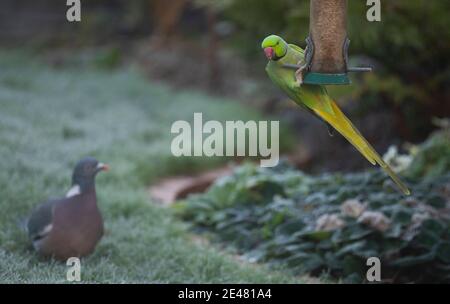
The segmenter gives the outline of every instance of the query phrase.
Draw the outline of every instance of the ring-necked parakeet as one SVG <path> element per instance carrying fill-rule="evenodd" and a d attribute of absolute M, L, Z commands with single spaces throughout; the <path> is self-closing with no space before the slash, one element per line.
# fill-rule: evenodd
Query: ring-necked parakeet
<path fill-rule="evenodd" d="M 373 148 L 344 114 L 330 96 L 328 95 L 325 87 L 320 85 L 301 84 L 297 81 L 296 72 L 292 69 L 285 68 L 284 65 L 295 65 L 304 60 L 304 50 L 298 46 L 286 43 L 281 37 L 274 35 L 269 35 L 262 43 L 262 47 L 266 56 L 269 60 L 266 70 L 272 81 L 276 84 L 296 103 L 326 122 L 328 126 L 331 126 L 346 138 L 368 161 L 374 165 L 379 164 L 398 186 L 405 195 L 409 195 L 410 191 L 406 186 Z"/>

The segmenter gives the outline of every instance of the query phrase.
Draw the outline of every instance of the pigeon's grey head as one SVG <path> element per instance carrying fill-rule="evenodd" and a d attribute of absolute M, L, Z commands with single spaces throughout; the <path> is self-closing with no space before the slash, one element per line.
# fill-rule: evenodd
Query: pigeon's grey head
<path fill-rule="evenodd" d="M 91 157 L 85 157 L 78 162 L 75 167 L 73 172 L 72 179 L 72 184 L 77 185 L 81 188 L 82 192 L 90 189 L 94 187 L 94 183 L 96 174 L 101 171 L 109 171 L 109 166 L 96 160 L 95 158 Z"/>

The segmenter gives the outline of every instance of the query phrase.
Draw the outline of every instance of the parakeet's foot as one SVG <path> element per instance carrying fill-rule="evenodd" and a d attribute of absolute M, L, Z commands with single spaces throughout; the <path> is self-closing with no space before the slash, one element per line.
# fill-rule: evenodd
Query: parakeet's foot
<path fill-rule="evenodd" d="M 298 62 L 297 65 L 301 67 L 295 72 L 296 82 L 297 85 L 300 86 L 303 84 L 305 71 L 306 71 L 309 65 L 309 64 L 304 58 Z"/>
<path fill-rule="evenodd" d="M 302 60 L 298 62 L 298 64 L 300 67 L 295 73 L 296 80 L 296 84 L 299 86 L 301 86 L 303 84 L 304 76 L 304 71 L 306 70 L 307 66 L 303 60 Z"/>
<path fill-rule="evenodd" d="M 295 73 L 296 80 L 296 84 L 297 86 L 301 86 L 303 83 L 304 76 L 303 73 L 304 69 L 302 68 L 298 69 Z"/>

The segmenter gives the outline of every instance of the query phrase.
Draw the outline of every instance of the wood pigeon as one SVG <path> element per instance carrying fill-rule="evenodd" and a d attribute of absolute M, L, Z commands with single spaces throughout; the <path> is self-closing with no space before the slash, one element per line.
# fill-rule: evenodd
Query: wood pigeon
<path fill-rule="evenodd" d="M 103 221 L 97 205 L 95 185 L 95 177 L 98 172 L 102 171 L 106 171 L 110 168 L 105 164 L 98 162 L 94 157 L 85 157 L 77 163 L 74 169 L 72 177 L 72 186 L 67 193 L 65 198 L 48 200 L 48 201 L 39 205 L 32 213 L 27 222 L 27 230 L 34 247 L 39 254 L 46 256 L 51 256 L 57 259 L 65 260 L 71 257 L 79 257 L 87 255 L 93 252 L 96 245 L 103 235 Z"/>

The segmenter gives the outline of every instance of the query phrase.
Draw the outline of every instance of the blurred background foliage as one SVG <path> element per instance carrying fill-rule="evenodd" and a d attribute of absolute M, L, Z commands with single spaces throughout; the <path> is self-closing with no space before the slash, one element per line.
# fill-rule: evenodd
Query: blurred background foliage
<path fill-rule="evenodd" d="M 362 169 L 368 165 L 364 160 L 355 158 L 349 161 L 347 156 L 353 150 L 340 138 L 330 142 L 325 133 L 310 135 L 310 128 L 321 128 L 308 114 L 294 112 L 286 97 L 270 83 L 264 71 L 265 59 L 260 49 L 260 42 L 267 34 L 276 33 L 303 47 L 309 30 L 309 1 L 277 0 L 171 0 L 170 4 L 163 0 L 95 0 L 83 2 L 81 23 L 70 23 L 65 20 L 66 5 L 64 1 L 43 0 L 39 2 L 6 0 L 0 4 L 0 42 L 6 46 L 27 46 L 47 54 L 50 62 L 56 65 L 92 62 L 102 68 L 115 68 L 124 64 L 137 64 L 150 78 L 169 83 L 175 87 L 199 89 L 213 94 L 232 97 L 268 113 L 275 114 L 297 130 L 304 154 L 309 154 L 310 162 L 303 167 L 313 171 Z M 450 22 L 447 16 L 450 6 L 448 1 L 400 0 L 381 2 L 381 22 L 368 22 L 366 18 L 367 6 L 365 1 L 348 1 L 348 29 L 351 42 L 349 53 L 352 65 L 368 65 L 374 67 L 374 72 L 354 75 L 350 86 L 329 88 L 355 123 L 378 150 L 386 150 L 390 144 L 400 145 L 406 141 L 417 143 L 423 141 L 437 127 L 432 124 L 433 117 L 445 118 L 450 116 L 450 72 L 448 55 L 450 51 Z M 343 162 L 329 161 L 328 152 L 337 147 L 336 157 Z M 7 10 L 13 10 L 15 14 L 6 14 Z M 84 52 L 80 59 L 80 50 Z"/>

